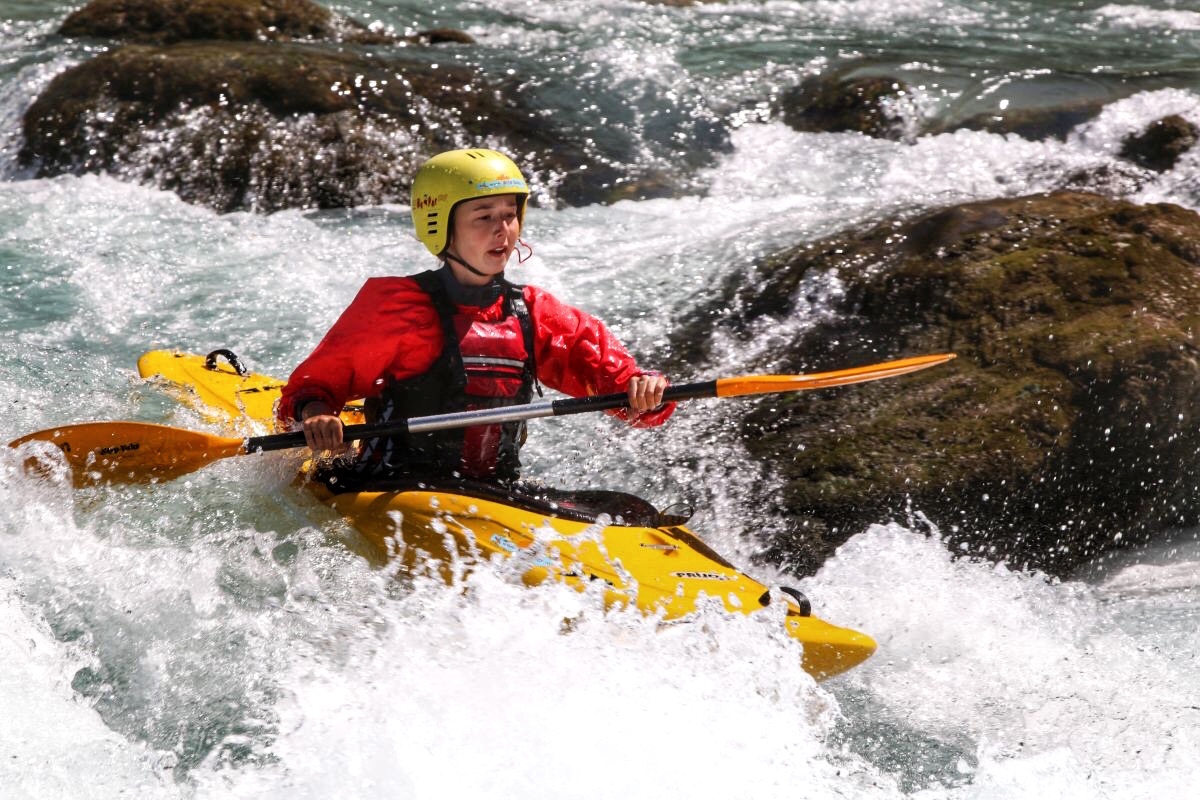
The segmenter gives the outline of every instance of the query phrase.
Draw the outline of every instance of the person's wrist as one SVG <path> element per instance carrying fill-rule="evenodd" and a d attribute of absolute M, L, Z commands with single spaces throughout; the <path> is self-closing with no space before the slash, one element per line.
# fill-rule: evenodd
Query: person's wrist
<path fill-rule="evenodd" d="M 300 408 L 300 417 L 303 422 L 312 417 L 317 416 L 331 415 L 333 413 L 331 407 L 323 401 L 314 399 L 307 402 Z"/>

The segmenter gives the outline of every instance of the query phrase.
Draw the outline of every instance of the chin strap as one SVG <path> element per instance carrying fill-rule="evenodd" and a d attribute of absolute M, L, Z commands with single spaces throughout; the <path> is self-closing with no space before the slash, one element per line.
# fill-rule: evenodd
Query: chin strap
<path fill-rule="evenodd" d="M 518 263 L 522 264 L 533 256 L 533 247 L 523 240 L 518 238 L 515 248 L 518 258 Z M 459 264 L 473 274 L 480 277 L 491 277 L 490 275 L 477 269 L 455 254 L 447 250 L 444 255 L 445 259 L 454 261 Z"/>
<path fill-rule="evenodd" d="M 477 276 L 490 278 L 491 276 L 475 268 L 464 260 L 448 251 L 444 254 L 446 259 L 455 261 L 470 272 Z"/>

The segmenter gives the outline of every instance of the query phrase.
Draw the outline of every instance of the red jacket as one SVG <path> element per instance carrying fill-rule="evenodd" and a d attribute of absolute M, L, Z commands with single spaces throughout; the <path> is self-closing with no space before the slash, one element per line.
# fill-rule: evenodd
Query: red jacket
<path fill-rule="evenodd" d="M 287 381 L 276 414 L 284 424 L 295 418 L 294 408 L 311 400 L 321 400 L 337 410 L 350 400 L 378 394 L 388 379 L 402 380 L 427 372 L 443 350 L 443 329 L 429 296 L 409 277 L 370 278 L 309 357 L 298 366 Z M 548 387 L 576 397 L 625 391 L 629 378 L 646 373 L 598 319 L 561 302 L 543 290 L 527 285 L 523 294 L 533 322 L 537 379 Z M 476 315 L 488 321 L 502 318 L 503 298 L 488 307 L 458 306 L 459 313 Z M 676 404 L 670 403 L 659 409 L 642 415 L 633 423 L 639 427 L 661 425 L 672 413 Z M 626 420 L 627 409 L 608 412 Z"/>

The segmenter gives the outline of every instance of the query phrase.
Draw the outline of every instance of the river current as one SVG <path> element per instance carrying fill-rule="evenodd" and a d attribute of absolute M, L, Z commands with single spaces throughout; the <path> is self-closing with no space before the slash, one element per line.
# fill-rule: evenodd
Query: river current
<path fill-rule="evenodd" d="M 955 557 L 936 536 L 884 521 L 858 532 L 815 576 L 801 580 L 752 561 L 772 473 L 746 459 L 735 434 L 741 400 L 691 402 L 663 430 L 631 431 L 597 415 L 533 422 L 526 471 L 560 486 L 619 489 L 696 508 L 693 529 L 764 582 L 798 584 L 823 619 L 871 633 L 881 649 L 866 665 L 819 685 L 800 671 L 795 647 L 774 634 L 773 620 L 707 614 L 695 624 L 665 628 L 561 587 L 525 588 L 485 569 L 452 590 L 438 583 L 401 582 L 355 555 L 347 525 L 292 484 L 296 455 L 230 459 L 165 485 L 73 490 L 63 476 L 27 477 L 15 452 L 0 451 L 0 796 L 7 798 L 649 797 L 920 798 L 1170 798 L 1192 796 L 1200 763 L 1200 546 L 1190 530 L 1062 579 Z M 689 196 L 574 209 L 531 208 L 526 227 L 536 255 L 512 273 L 602 317 L 647 365 L 665 350 L 673 319 L 701 302 L 718 280 L 761 254 L 887 214 L 1052 189 L 1071 173 L 1115 163 L 1122 138 L 1170 112 L 1200 124 L 1200 9 L 1185 0 L 1132 3 L 995 0 L 752 0 L 674 8 L 631 0 L 346 1 L 330 8 L 400 32 L 457 26 L 481 41 L 465 58 L 489 70 L 536 76 L 539 97 L 578 129 L 631 142 L 642 164 L 667 170 L 693 147 L 705 120 L 734 119 L 729 148 L 713 154 Z M 210 430 L 213 424 L 137 377 L 135 361 L 146 350 L 234 348 L 258 371 L 286 376 L 370 275 L 410 273 L 430 265 L 403 204 L 340 211 L 218 214 L 153 188 L 98 175 L 34 180 L 17 162 L 21 115 L 51 77 L 104 47 L 54 35 L 73 2 L 0 1 L 0 441 L 70 421 L 136 419 Z M 807 75 L 851 63 L 903 78 L 914 89 L 903 111 L 912 130 L 996 109 L 1100 101 L 1104 111 L 1058 141 L 962 130 L 895 141 L 793 131 L 764 112 L 769 99 Z M 1128 199 L 1200 208 L 1200 152 L 1194 151 Z M 731 346 L 678 381 L 737 374 L 746 354 Z M 794 326 L 826 312 L 818 304 L 796 310 Z M 753 346 L 768 352 L 783 340 L 765 336 Z"/>

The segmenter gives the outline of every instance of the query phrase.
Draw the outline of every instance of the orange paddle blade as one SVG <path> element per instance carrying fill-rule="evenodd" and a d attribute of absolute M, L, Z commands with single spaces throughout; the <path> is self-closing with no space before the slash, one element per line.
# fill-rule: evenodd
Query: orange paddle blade
<path fill-rule="evenodd" d="M 135 422 L 95 422 L 63 426 L 30 434 L 9 443 L 13 448 L 32 441 L 48 442 L 59 448 L 71 468 L 77 485 L 115 481 L 135 483 L 170 479 L 193 471 L 213 461 L 244 452 L 244 439 L 223 437 L 156 424 Z"/>
<path fill-rule="evenodd" d="M 717 397 L 728 397 L 825 388 L 877 380 L 902 375 L 945 363 L 956 356 L 952 353 L 946 353 L 908 358 L 861 367 L 820 373 L 793 375 L 763 375 L 718 379 L 716 393 Z"/>

